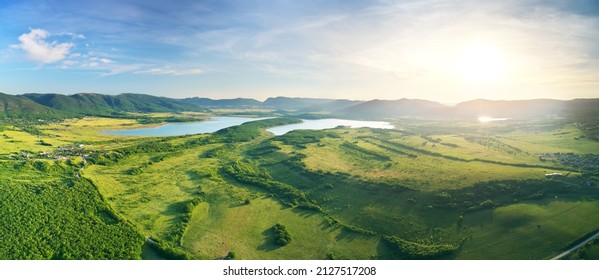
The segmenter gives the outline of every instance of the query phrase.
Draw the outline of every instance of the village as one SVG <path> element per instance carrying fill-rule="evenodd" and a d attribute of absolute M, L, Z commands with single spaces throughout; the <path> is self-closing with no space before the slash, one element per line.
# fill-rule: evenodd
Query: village
<path fill-rule="evenodd" d="M 583 171 L 587 171 L 596 172 L 599 168 L 599 155 L 589 154 L 560 153 L 544 153 L 538 157 L 540 161 L 557 161 L 562 164 L 566 166 L 570 166 Z"/>
<path fill-rule="evenodd" d="M 82 157 L 84 160 L 88 157 L 92 155 L 92 151 L 85 151 L 85 144 L 77 144 L 74 146 L 67 145 L 65 146 L 61 146 L 52 151 L 42 151 L 37 153 L 29 151 L 24 151 L 16 152 L 12 154 L 7 156 L 7 158 L 12 160 L 35 159 L 53 159 L 57 160 L 64 161 L 68 160 L 74 157 Z"/>

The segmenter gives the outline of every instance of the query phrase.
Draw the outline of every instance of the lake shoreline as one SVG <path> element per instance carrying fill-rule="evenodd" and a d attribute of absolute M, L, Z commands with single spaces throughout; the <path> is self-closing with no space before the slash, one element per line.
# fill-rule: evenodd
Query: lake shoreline
<path fill-rule="evenodd" d="M 177 136 L 208 133 L 212 133 L 225 128 L 243 124 L 248 122 L 268 119 L 270 118 L 256 118 L 223 116 L 218 116 L 202 121 L 182 123 L 170 123 L 149 127 L 100 131 L 100 134 L 116 135 L 121 136 L 156 137 Z M 354 128 L 366 127 L 388 129 L 395 128 L 389 122 L 381 121 L 365 121 L 342 119 L 329 118 L 327 119 L 319 119 L 315 120 L 303 119 L 301 123 L 285 125 L 269 128 L 265 130 L 276 135 L 282 135 L 292 130 L 305 129 L 317 130 L 334 128 L 340 126 L 348 126 Z"/>

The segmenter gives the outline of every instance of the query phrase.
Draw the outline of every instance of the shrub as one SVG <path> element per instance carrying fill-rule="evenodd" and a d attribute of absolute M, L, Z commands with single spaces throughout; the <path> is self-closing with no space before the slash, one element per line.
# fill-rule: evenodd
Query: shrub
<path fill-rule="evenodd" d="M 395 236 L 385 236 L 383 239 L 394 251 L 398 256 L 402 258 L 417 259 L 437 259 L 445 257 L 450 256 L 458 250 L 458 246 L 451 244 L 423 244 L 405 240 L 399 237 Z"/>
<path fill-rule="evenodd" d="M 290 234 L 287 230 L 285 226 L 280 224 L 281 223 L 277 223 L 274 227 L 273 225 L 273 230 L 275 234 L 275 242 L 279 245 L 284 246 L 290 243 L 292 239 L 291 238 Z"/>
<path fill-rule="evenodd" d="M 231 251 L 229 251 L 226 257 L 226 259 L 235 259 L 236 257 L 236 256 L 235 252 Z"/>

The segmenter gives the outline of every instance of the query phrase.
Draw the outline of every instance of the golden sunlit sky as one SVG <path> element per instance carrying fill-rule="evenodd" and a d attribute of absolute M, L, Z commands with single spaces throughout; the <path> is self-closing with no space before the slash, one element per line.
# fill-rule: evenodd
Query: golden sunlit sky
<path fill-rule="evenodd" d="M 599 97 L 599 0 L 568 1 L 562 0 L 448 1 L 444 0 L 398 1 L 63 1 L 44 0 L 10 1 L 0 0 L 0 92 L 19 94 L 32 92 L 72 94 L 82 92 L 113 94 L 129 92 L 171 97 L 250 98 L 262 99 L 275 96 L 342 98 L 362 100 L 416 98 L 452 103 L 478 98 L 507 100 L 545 98 L 566 99 Z"/>

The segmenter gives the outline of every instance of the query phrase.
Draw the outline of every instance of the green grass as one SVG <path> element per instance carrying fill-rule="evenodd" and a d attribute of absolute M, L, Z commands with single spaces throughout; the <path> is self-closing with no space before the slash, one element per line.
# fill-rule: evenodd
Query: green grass
<path fill-rule="evenodd" d="M 501 136 L 505 141 L 532 153 L 558 153 L 556 152 L 566 153 L 570 152 L 583 154 L 592 153 L 596 154 L 599 150 L 599 142 L 593 140 L 588 138 L 584 137 L 582 132 L 572 124 L 570 124 L 557 129 L 545 131 L 515 131 Z"/>
<path fill-rule="evenodd" d="M 440 191 L 464 188 L 467 193 L 474 183 L 497 180 L 543 179 L 545 173 L 554 172 L 551 168 L 517 166 L 524 164 L 539 164 L 539 160 L 524 151 L 492 159 L 505 164 L 469 161 L 467 157 L 452 159 L 460 154 L 442 153 L 456 147 L 446 146 L 440 151 L 433 150 L 441 145 L 431 146 L 429 141 L 426 145 L 399 137 L 392 140 L 412 149 L 404 149 L 397 152 L 374 145 L 384 143 L 366 129 L 360 130 L 334 129 L 341 138 L 324 138 L 315 143 L 309 143 L 302 147 L 285 147 L 263 160 L 271 175 L 277 180 L 289 183 L 307 192 L 310 199 L 315 199 L 322 208 L 345 224 L 359 226 L 382 234 L 399 235 L 407 239 L 431 243 L 456 242 L 462 238 L 469 238 L 465 246 L 465 252 L 457 255 L 462 258 L 477 258 L 470 248 L 483 247 L 479 242 L 487 236 L 491 239 L 501 237 L 526 249 L 521 252 L 480 252 L 480 258 L 544 258 L 598 225 L 599 221 L 589 220 L 585 226 L 573 229 L 566 234 L 540 236 L 529 246 L 523 243 L 528 242 L 528 237 L 523 237 L 519 224 L 507 222 L 511 218 L 500 216 L 484 229 L 462 225 L 481 214 L 491 211 L 503 211 L 518 201 L 507 202 L 509 206 L 500 207 L 495 210 L 480 210 L 463 214 L 454 210 L 436 209 L 432 197 L 421 191 L 436 193 Z M 538 209 L 524 208 L 512 215 L 514 220 L 523 219 L 532 212 L 537 211 L 534 215 L 542 215 L 538 219 L 548 219 L 547 228 L 563 228 L 569 219 L 577 219 L 583 213 L 593 212 L 589 207 L 580 207 L 578 212 L 572 212 L 575 217 L 564 214 L 558 219 L 554 213 L 560 209 L 552 203 L 550 207 Z M 306 165 L 304 174 L 284 163 L 284 154 L 300 153 L 305 156 L 302 162 Z M 583 180 L 575 173 L 571 173 L 564 186 L 581 186 Z M 477 144 L 465 140 L 452 142 L 477 153 Z M 403 190 L 392 191 L 374 182 L 384 182 L 418 191 Z M 348 151 L 341 146 L 351 140 L 354 145 L 371 152 Z M 560 197 L 559 202 L 579 200 L 583 197 L 575 196 Z M 373 154 L 391 157 L 391 164 L 380 160 L 382 156 L 374 158 Z M 512 247 L 503 243 L 492 250 Z M 517 147 L 509 144 L 507 149 L 518 151 Z M 496 147 L 505 148 L 496 142 L 490 141 Z M 345 179 L 341 173 L 350 174 L 350 179 Z M 525 157 L 531 157 L 535 160 L 521 160 Z M 539 245 L 549 239 L 555 241 Z M 493 223 L 501 220 L 500 224 Z"/>
<path fill-rule="evenodd" d="M 594 240 L 588 243 L 574 252 L 573 252 L 562 259 L 571 260 L 595 260 L 599 259 L 599 244 L 595 238 Z"/>
<path fill-rule="evenodd" d="M 21 151 L 39 152 L 51 150 L 61 145 L 68 143 L 60 139 L 45 137 L 38 137 L 38 135 L 33 135 L 18 128 L 13 127 L 9 127 L 0 133 L 0 155 L 6 155 L 20 152 Z M 45 146 L 40 144 L 40 140 L 42 140 L 46 143 L 52 146 Z"/>
<path fill-rule="evenodd" d="M 5 192 L 16 191 L 25 186 L 45 186 L 55 196 L 68 199 L 84 193 L 91 208 L 115 212 L 138 236 L 150 236 L 178 254 L 180 249 L 199 259 L 218 259 L 233 251 L 238 259 L 323 259 L 329 256 L 352 259 L 391 258 L 418 258 L 437 255 L 428 249 L 462 247 L 452 256 L 461 259 L 545 259 L 558 253 L 575 240 L 599 227 L 597 191 L 598 174 L 591 169 L 573 172 L 559 162 L 538 158 L 544 153 L 598 154 L 599 143 L 585 138 L 575 126 L 530 122 L 496 125 L 434 121 L 401 120 L 396 123 L 402 130 L 353 129 L 339 128 L 321 131 L 298 131 L 276 138 L 262 129 L 276 124 L 296 122 L 296 119 L 271 119 L 227 129 L 213 135 L 149 138 L 112 136 L 100 134 L 101 130 L 141 126 L 131 119 L 83 118 L 47 124 L 15 126 L 3 125 L 0 135 L 1 175 L 9 179 L 3 186 Z M 85 144 L 85 148 L 60 161 L 37 154 L 46 150 L 60 155 L 59 146 L 79 144 Z M 126 258 L 160 258 L 159 254 L 140 240 L 132 242 L 135 254 Z M 284 246 L 277 245 L 271 228 L 278 223 L 285 225 L 293 240 Z M 83 166 L 82 176 L 94 183 L 86 190 L 68 188 L 65 179 L 73 180 Z M 553 172 L 567 173 L 568 177 L 545 179 L 544 175 Z M 426 251 L 427 256 L 411 255 L 411 249 L 397 247 L 406 246 Z M 81 219 L 102 219 L 104 211 L 99 210 Z M 585 258 L 594 258 L 597 246 L 589 245 Z M 18 200 L 21 206 L 36 205 L 34 198 Z M 80 217 L 70 210 L 61 212 L 65 217 Z M 86 166 L 78 152 L 89 154 Z M 39 145 L 37 130 L 48 146 Z M 31 151 L 30 158 L 23 157 L 21 151 Z M 155 114 L 147 118 L 172 117 Z M 100 257 L 72 255 L 75 258 Z M 53 256 L 42 252 L 43 259 Z"/>
<path fill-rule="evenodd" d="M 548 163 L 548 168 L 511 166 L 506 164 L 542 164 L 537 157 L 533 156 L 534 160 L 511 160 L 501 157 L 489 157 L 487 149 L 468 142 L 458 144 L 461 148 L 476 156 L 461 156 L 456 160 L 451 158 L 463 154 L 445 152 L 454 148 L 438 145 L 433 148 L 425 148 L 422 144 L 425 140 L 420 138 L 416 144 L 413 140 L 414 136 L 409 136 L 408 139 L 398 138 L 385 142 L 377 139 L 375 135 L 368 133 L 364 130 L 357 133 L 345 134 L 346 130 L 337 130 L 342 139 L 326 139 L 321 142 L 325 145 L 309 144 L 307 149 L 298 151 L 308 156 L 304 161 L 309 169 L 333 172 L 341 172 L 363 177 L 369 180 L 400 180 L 406 183 L 412 188 L 427 191 L 465 187 L 481 181 L 532 178 L 541 178 L 547 173 L 557 172 Z M 370 160 L 353 152 L 349 153 L 343 147 L 344 141 L 352 141 L 355 145 L 378 155 L 390 158 L 390 160 Z M 498 164 L 476 161 L 466 162 L 475 158 L 498 161 L 505 164 Z M 420 152 L 418 150 L 430 151 L 446 157 Z M 393 143 L 397 143 L 415 150 L 393 146 Z M 395 150 L 401 151 L 406 154 L 395 152 Z"/>
<path fill-rule="evenodd" d="M 99 187 L 100 191 L 107 199 L 108 203 L 140 227 L 146 235 L 169 239 L 172 234 L 176 231 L 182 222 L 183 204 L 192 199 L 199 196 L 202 184 L 206 180 L 198 175 L 213 167 L 215 160 L 198 161 L 198 157 L 204 151 L 200 149 L 175 157 L 171 157 L 143 168 L 140 174 L 134 175 L 129 174 L 130 168 L 138 168 L 143 163 L 151 162 L 151 156 L 145 155 L 130 156 L 118 164 L 105 167 L 96 165 L 89 168 L 85 171 L 85 176 L 93 180 Z"/>
<path fill-rule="evenodd" d="M 567 245 L 573 241 L 598 228 L 599 222 L 597 215 L 589 214 L 599 212 L 599 201 L 561 201 L 553 199 L 547 199 L 536 203 L 516 204 L 491 210 L 487 210 L 476 213 L 465 215 L 463 224 L 472 231 L 472 237 L 465 243 L 458 257 L 460 259 L 544 259 L 552 257 L 565 250 Z"/>
<path fill-rule="evenodd" d="M 74 145 L 80 143 L 85 144 L 88 150 L 108 150 L 123 147 L 129 145 L 131 141 L 136 141 L 141 137 L 130 137 L 102 134 L 101 131 L 129 128 L 139 128 L 159 125 L 160 124 L 146 125 L 140 125 L 137 121 L 129 119 L 102 118 L 100 117 L 85 117 L 80 119 L 68 119 L 57 123 L 41 126 L 40 129 L 45 136 L 43 139 L 47 141 L 59 141 L 64 144 Z"/>
<path fill-rule="evenodd" d="M 345 231 L 337 226 L 330 226 L 320 214 L 312 211 L 284 208 L 277 202 L 269 198 L 262 197 L 251 200 L 250 205 L 225 205 L 214 203 L 202 203 L 194 211 L 192 220 L 183 239 L 183 246 L 201 258 L 212 259 L 223 257 L 230 251 L 235 252 L 238 259 L 324 259 L 329 252 L 338 257 L 353 259 L 370 259 L 386 252 L 382 244 L 382 252 L 378 251 L 379 239 Z M 293 241 L 287 245 L 281 246 L 276 244 L 271 229 L 276 223 L 284 223 L 291 235 Z"/>
<path fill-rule="evenodd" d="M 309 193 L 309 198 L 314 199 L 329 213 L 345 224 L 352 225 L 371 230 L 384 234 L 400 234 L 413 238 L 419 236 L 428 236 L 432 228 L 453 223 L 458 217 L 457 213 L 444 211 L 430 210 L 426 206 L 408 200 L 420 194 L 415 191 L 399 189 L 391 189 L 388 185 L 372 184 L 365 185 L 363 181 L 327 175 L 314 177 L 296 172 L 281 163 L 268 168 L 276 180 L 289 182 Z"/>
<path fill-rule="evenodd" d="M 130 170 L 150 161 L 151 157 L 147 155 L 136 155 L 128 157 L 111 166 L 92 166 L 85 171 L 85 176 L 93 180 L 107 200 L 121 214 L 129 218 L 146 236 L 156 236 L 187 248 L 195 257 L 213 259 L 225 256 L 230 251 L 235 251 L 239 259 L 304 259 L 323 258 L 331 251 L 335 256 L 356 259 L 368 258 L 378 256 L 379 239 L 345 231 L 337 227 L 325 227 L 326 222 L 322 214 L 302 212 L 291 208 L 285 209 L 277 202 L 269 198 L 261 198 L 264 194 L 255 188 L 243 187 L 233 182 L 224 181 L 216 172 L 221 160 L 202 158 L 204 152 L 218 146 L 208 145 L 199 149 L 185 150 L 180 155 L 167 158 L 157 163 L 143 167 L 139 173 L 132 176 Z M 266 240 L 264 231 L 281 221 L 292 221 L 287 228 L 294 233 L 294 242 L 283 248 L 272 248 L 270 240 Z M 202 201 L 192 210 L 190 224 L 184 224 L 184 210 L 176 206 L 198 197 Z M 173 239 L 173 235 L 177 233 L 183 227 L 184 233 L 181 239 Z M 247 197 L 252 201 L 248 206 L 242 203 Z M 231 241 L 223 244 L 224 240 Z"/>

